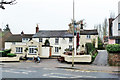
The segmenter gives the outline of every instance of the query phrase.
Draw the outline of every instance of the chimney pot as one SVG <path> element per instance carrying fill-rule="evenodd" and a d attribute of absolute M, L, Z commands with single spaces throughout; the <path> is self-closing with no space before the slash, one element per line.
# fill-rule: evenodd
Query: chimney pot
<path fill-rule="evenodd" d="M 36 33 L 39 32 L 39 27 L 37 23 L 36 32 Z"/>
<path fill-rule="evenodd" d="M 24 34 L 23 30 L 21 33 L 22 34 Z"/>

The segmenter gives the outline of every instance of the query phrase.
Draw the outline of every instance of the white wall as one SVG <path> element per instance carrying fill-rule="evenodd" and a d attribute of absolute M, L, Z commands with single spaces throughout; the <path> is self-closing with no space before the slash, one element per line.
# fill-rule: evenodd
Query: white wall
<path fill-rule="evenodd" d="M 112 28 L 113 32 L 113 36 L 118 36 L 118 18 L 116 18 L 113 22 L 113 27 Z"/>
<path fill-rule="evenodd" d="M 69 43 L 69 38 L 59 38 L 59 44 L 55 44 L 55 38 L 42 38 L 42 44 L 44 45 L 46 39 L 48 39 L 50 43 L 50 46 L 54 46 L 52 48 L 52 56 L 59 56 L 64 52 L 67 47 L 68 49 L 70 44 L 72 47 L 73 43 Z M 58 53 L 55 52 L 55 51 L 55 47 L 61 47 L 61 50 L 60 48 Z M 38 42 L 39 42 L 39 38 L 33 38 L 33 40 L 37 41 Z"/>
<path fill-rule="evenodd" d="M 10 49 L 12 44 L 11 42 L 5 42 L 5 49 Z"/>
<path fill-rule="evenodd" d="M 15 44 L 12 43 L 14 42 L 5 42 L 5 49 L 10 49 L 11 47 L 11 45 L 26 45 L 26 43 L 20 42 L 15 42 Z"/>
<path fill-rule="evenodd" d="M 39 38 L 32 38 L 32 40 L 39 42 Z"/>

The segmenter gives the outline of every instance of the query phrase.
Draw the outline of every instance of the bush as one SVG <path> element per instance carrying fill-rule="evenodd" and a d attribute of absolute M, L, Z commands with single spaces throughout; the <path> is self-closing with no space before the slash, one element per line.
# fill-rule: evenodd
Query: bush
<path fill-rule="evenodd" d="M 94 45 L 91 43 L 86 43 L 85 47 L 86 45 L 87 54 L 88 54 L 92 53 L 95 49 Z"/>
<path fill-rule="evenodd" d="M 46 39 L 44 45 L 46 46 L 50 46 L 50 43 L 48 39 Z"/>
<path fill-rule="evenodd" d="M 0 57 L 7 57 L 7 54 L 10 53 L 11 49 L 7 49 L 3 51 L 0 51 Z"/>
<path fill-rule="evenodd" d="M 73 49 L 66 48 L 65 50 L 66 52 L 69 51 L 73 51 Z"/>
<path fill-rule="evenodd" d="M 103 47 L 104 45 L 101 39 L 98 37 L 98 49 L 101 50 L 105 48 Z"/>
<path fill-rule="evenodd" d="M 7 49 L 3 51 L 6 53 L 10 53 L 11 51 L 11 49 Z"/>
<path fill-rule="evenodd" d="M 94 44 L 90 43 L 86 43 L 87 54 L 91 54 L 92 56 L 92 63 L 94 61 L 98 53 L 96 49 L 95 48 Z"/>
<path fill-rule="evenodd" d="M 9 57 L 15 57 L 16 55 L 17 54 L 9 53 L 6 55 Z"/>
<path fill-rule="evenodd" d="M 110 44 L 106 46 L 107 51 L 113 53 L 119 53 L 120 51 L 120 44 Z"/>
<path fill-rule="evenodd" d="M 97 51 L 92 57 L 92 61 L 94 61 L 98 53 Z"/>

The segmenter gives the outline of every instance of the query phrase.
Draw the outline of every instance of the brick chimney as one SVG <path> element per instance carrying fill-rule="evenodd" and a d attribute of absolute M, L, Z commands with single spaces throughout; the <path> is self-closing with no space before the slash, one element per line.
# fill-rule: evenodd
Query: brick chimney
<path fill-rule="evenodd" d="M 22 31 L 21 34 L 22 35 L 25 33 Z"/>
<path fill-rule="evenodd" d="M 36 32 L 36 33 L 39 32 L 39 28 L 37 23 Z"/>
<path fill-rule="evenodd" d="M 79 29 L 83 29 L 83 20 L 80 21 L 81 28 Z"/>
<path fill-rule="evenodd" d="M 113 23 L 111 22 L 115 19 L 111 18 L 109 18 L 109 36 L 112 36 L 112 29 Z"/>

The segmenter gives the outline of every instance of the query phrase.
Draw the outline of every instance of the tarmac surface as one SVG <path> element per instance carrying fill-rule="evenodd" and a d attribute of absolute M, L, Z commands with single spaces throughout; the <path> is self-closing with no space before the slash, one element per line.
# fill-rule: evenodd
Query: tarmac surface
<path fill-rule="evenodd" d="M 41 59 L 41 62 L 40 63 L 36 63 L 29 60 L 28 61 L 20 61 L 20 62 L 9 62 L 9 63 L 7 62 L 6 63 L 0 63 L 1 69 L 2 69 L 2 78 L 70 78 L 71 79 L 71 78 L 86 78 L 87 79 L 87 78 L 115 78 L 115 80 L 117 80 L 119 77 L 120 76 L 120 67 L 117 66 L 109 66 L 109 65 L 106 65 L 107 62 L 106 61 L 107 58 L 105 57 L 105 55 L 108 55 L 106 54 L 106 51 L 99 51 L 98 57 L 99 56 L 98 59 L 95 60 L 95 62 L 93 63 L 93 64 L 82 64 L 82 63 L 80 63 L 79 64 L 77 63 L 77 64 L 74 64 L 74 67 L 72 67 L 72 65 L 70 63 L 69 64 L 65 62 L 62 63 L 57 61 L 57 59 Z M 105 54 L 104 56 L 104 58 L 106 58 L 106 59 L 102 59 L 104 63 L 102 63 L 102 65 L 101 65 L 101 62 L 99 63 L 100 60 L 99 59 L 101 59 L 101 57 L 103 57 L 101 54 Z M 97 63 L 97 64 L 94 64 L 94 63 Z M 81 79 L 84 80 L 84 79 Z M 106 79 L 103 79 L 106 80 Z M 100 55 L 99 54 L 100 54 Z"/>
<path fill-rule="evenodd" d="M 109 65 L 108 62 L 108 54 L 106 50 L 98 50 L 98 54 L 95 59 L 93 63 L 93 65 L 104 66 L 108 66 Z"/>

